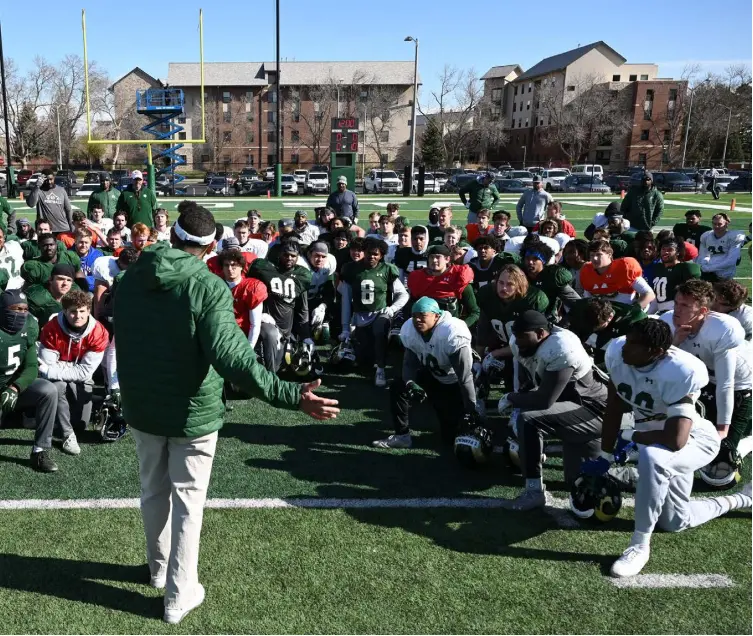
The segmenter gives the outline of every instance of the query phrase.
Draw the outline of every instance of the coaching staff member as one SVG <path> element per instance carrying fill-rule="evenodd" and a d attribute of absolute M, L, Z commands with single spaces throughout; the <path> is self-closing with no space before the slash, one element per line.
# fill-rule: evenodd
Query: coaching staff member
<path fill-rule="evenodd" d="M 207 209 L 189 202 L 182 211 L 171 231 L 171 247 L 161 243 L 143 252 L 119 284 L 115 297 L 117 359 L 124 415 L 132 429 L 138 455 L 141 486 L 141 504 L 152 587 L 166 587 L 164 621 L 175 624 L 204 601 L 204 589 L 198 580 L 198 554 L 203 512 L 215 449 L 225 410 L 222 398 L 223 378 L 253 396 L 281 408 L 298 409 L 321 421 L 338 415 L 337 401 L 315 396 L 319 381 L 303 385 L 282 381 L 258 364 L 252 348 L 234 319 L 232 294 L 223 280 L 209 271 L 202 259 L 215 248 L 215 220 Z M 152 352 L 147 362 L 142 351 L 147 342 Z"/>

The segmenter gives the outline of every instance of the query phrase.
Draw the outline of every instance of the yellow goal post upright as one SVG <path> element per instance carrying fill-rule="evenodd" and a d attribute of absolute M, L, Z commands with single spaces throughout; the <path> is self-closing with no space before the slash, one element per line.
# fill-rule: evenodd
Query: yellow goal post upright
<path fill-rule="evenodd" d="M 82 8 L 82 27 L 85 85 L 87 133 L 87 143 L 99 145 L 147 145 L 148 184 L 151 189 L 155 191 L 155 172 L 152 157 L 152 145 L 172 145 L 175 141 L 171 139 L 162 140 L 130 139 L 111 140 L 107 139 L 96 139 L 92 137 L 91 112 L 88 67 L 88 58 L 86 16 L 86 10 Z M 204 60 L 203 23 L 203 10 L 199 8 L 199 25 L 200 81 L 201 111 L 201 139 L 181 140 L 181 144 L 206 144 L 205 124 Z"/>

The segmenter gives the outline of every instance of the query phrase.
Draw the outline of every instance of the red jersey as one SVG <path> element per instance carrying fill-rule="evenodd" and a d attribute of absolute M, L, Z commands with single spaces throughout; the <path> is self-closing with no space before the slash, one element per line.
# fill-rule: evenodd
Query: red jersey
<path fill-rule="evenodd" d="M 602 274 L 597 273 L 591 262 L 584 264 L 579 273 L 581 285 L 584 291 L 594 296 L 605 296 L 620 302 L 630 302 L 635 292 L 633 285 L 635 281 L 642 277 L 642 269 L 637 260 L 631 257 L 616 258 Z"/>
<path fill-rule="evenodd" d="M 67 327 L 63 314 L 61 311 L 57 316 L 48 322 L 42 329 L 39 340 L 40 344 L 39 358 L 48 368 L 45 378 L 53 381 L 58 380 L 82 382 L 91 380 L 94 372 L 101 362 L 105 351 L 109 343 L 109 335 L 104 326 L 91 316 L 85 330 L 80 334 L 71 333 Z"/>
<path fill-rule="evenodd" d="M 407 280 L 407 286 L 412 298 L 417 299 L 423 296 L 427 296 L 436 300 L 452 298 L 460 299 L 465 288 L 472 282 L 474 277 L 473 270 L 467 265 L 451 265 L 442 275 L 436 276 L 431 274 L 427 268 L 417 269 L 410 273 Z"/>
<path fill-rule="evenodd" d="M 214 255 L 205 262 L 212 273 L 222 277 L 223 273 L 222 267 L 219 263 L 219 259 L 218 255 Z M 246 262 L 243 271 L 244 277 L 248 269 L 248 268 L 253 261 L 258 257 L 254 252 L 241 252 Z"/>
<path fill-rule="evenodd" d="M 479 237 L 487 235 L 494 226 L 490 225 L 484 230 L 481 229 L 478 224 L 473 223 L 466 225 L 467 241 L 472 246 Z"/>
<path fill-rule="evenodd" d="M 697 247 L 692 243 L 686 241 L 684 242 L 685 250 L 685 255 L 684 262 L 694 261 L 698 255 L 699 251 Z"/>
<path fill-rule="evenodd" d="M 254 278 L 244 278 L 230 290 L 233 297 L 233 304 L 235 320 L 247 337 L 251 328 L 249 312 L 265 301 L 268 295 L 267 288 L 263 282 Z"/>

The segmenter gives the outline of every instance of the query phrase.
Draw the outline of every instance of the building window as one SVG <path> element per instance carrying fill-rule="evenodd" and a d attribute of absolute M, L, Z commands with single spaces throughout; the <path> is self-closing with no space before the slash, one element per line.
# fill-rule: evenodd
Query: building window
<path fill-rule="evenodd" d="M 384 131 L 380 131 L 378 135 L 380 142 L 389 142 L 389 130 L 382 130 Z"/>
<path fill-rule="evenodd" d="M 529 99 L 526 104 L 526 110 L 530 110 L 531 102 Z"/>
<path fill-rule="evenodd" d="M 514 88 L 514 96 L 517 96 L 518 94 L 518 88 L 517 84 Z"/>
<path fill-rule="evenodd" d="M 292 153 L 290 157 L 290 162 L 293 164 L 299 164 L 300 162 L 298 153 Z"/>
<path fill-rule="evenodd" d="M 662 154 L 662 162 L 667 163 L 669 162 L 669 154 L 668 150 L 665 150 Z"/>
<path fill-rule="evenodd" d="M 267 157 L 267 165 L 270 166 L 274 166 L 276 162 L 276 155 L 274 154 L 268 154 Z"/>
<path fill-rule="evenodd" d="M 543 126 L 544 122 L 543 118 L 541 118 L 538 125 Z"/>
<path fill-rule="evenodd" d="M 222 99 L 223 103 L 230 103 L 231 99 L 231 93 L 228 91 L 223 91 L 222 95 Z"/>
<path fill-rule="evenodd" d="M 186 140 L 186 132 L 184 131 L 178 133 L 178 140 Z"/>
<path fill-rule="evenodd" d="M 267 94 L 267 102 L 270 103 L 276 103 L 277 101 L 277 94 L 275 90 L 269 90 Z"/>
<path fill-rule="evenodd" d="M 276 111 L 271 110 L 267 112 L 267 123 L 276 123 Z"/>
<path fill-rule="evenodd" d="M 604 163 L 609 163 L 611 159 L 611 150 L 597 150 L 596 153 L 595 160 Z"/>
<path fill-rule="evenodd" d="M 297 130 L 291 130 L 291 141 L 294 142 L 300 142 L 300 132 Z"/>
<path fill-rule="evenodd" d="M 574 85 L 570 85 L 566 87 L 567 92 L 573 92 L 575 91 L 575 87 Z"/>
<path fill-rule="evenodd" d="M 638 156 L 638 160 L 639 164 L 645 166 L 647 161 L 647 154 L 645 153 L 640 153 Z"/>
<path fill-rule="evenodd" d="M 646 95 L 644 105 L 644 120 L 651 120 L 653 106 L 654 96 L 654 91 L 650 89 L 646 90 Z"/>
<path fill-rule="evenodd" d="M 526 128 L 529 127 L 529 120 L 527 117 L 525 121 L 525 126 Z"/>
<path fill-rule="evenodd" d="M 184 113 L 183 115 L 179 116 L 177 122 L 178 124 L 182 125 L 186 124 L 186 117 Z"/>
<path fill-rule="evenodd" d="M 634 75 L 629 75 L 629 81 L 632 82 L 637 81 L 637 75 L 633 74 Z"/>
<path fill-rule="evenodd" d="M 208 163 L 210 160 L 210 155 L 208 154 L 202 154 L 200 158 L 200 162 L 203 163 Z"/>
<path fill-rule="evenodd" d="M 494 88 L 496 89 L 492 89 L 491 96 L 492 101 L 500 101 L 502 97 L 502 89 L 500 88 Z"/>
<path fill-rule="evenodd" d="M 532 90 L 532 83 L 529 82 L 528 85 L 528 92 L 529 94 Z"/>
<path fill-rule="evenodd" d="M 492 106 L 491 113 L 491 117 L 493 120 L 497 120 L 500 118 L 501 114 L 501 108 L 498 106 Z"/>
<path fill-rule="evenodd" d="M 647 81 L 648 79 L 648 74 L 643 74 L 640 76 L 640 80 L 643 81 Z"/>
<path fill-rule="evenodd" d="M 512 111 L 513 113 L 517 112 L 517 103 L 515 102 L 513 102 L 513 106 Z"/>
<path fill-rule="evenodd" d="M 229 110 L 223 113 L 223 121 L 226 123 L 231 123 L 232 119 L 232 114 Z"/>
<path fill-rule="evenodd" d="M 664 142 L 669 142 L 670 140 L 670 136 L 671 132 L 669 129 L 665 129 L 663 138 Z"/>
<path fill-rule="evenodd" d="M 231 159 L 230 155 L 224 155 L 222 160 L 225 168 L 229 168 L 231 163 Z"/>
<path fill-rule="evenodd" d="M 641 131 L 640 140 L 643 141 L 648 141 L 649 139 L 649 129 L 645 129 Z"/>
<path fill-rule="evenodd" d="M 270 142 L 276 142 L 276 131 L 274 130 L 269 130 L 267 133 L 267 141 Z"/>
<path fill-rule="evenodd" d="M 249 144 L 254 143 L 255 138 L 254 131 L 252 130 L 247 130 L 246 133 L 246 143 Z"/>
<path fill-rule="evenodd" d="M 612 81 L 615 82 L 620 82 L 621 76 L 622 75 L 617 74 L 612 76 Z"/>
<path fill-rule="evenodd" d="M 232 132 L 230 131 L 224 131 L 223 134 L 223 142 L 228 143 L 232 141 Z"/>
<path fill-rule="evenodd" d="M 675 101 L 677 98 L 677 89 L 670 89 L 669 92 L 669 101 Z"/>
<path fill-rule="evenodd" d="M 540 106 L 540 102 L 537 100 L 535 103 L 535 109 L 537 109 L 538 110 Z"/>
<path fill-rule="evenodd" d="M 382 153 L 380 158 L 381 162 L 383 165 L 388 163 L 389 161 L 389 157 L 388 153 Z"/>
<path fill-rule="evenodd" d="M 548 119 L 547 125 L 551 125 L 551 116 L 549 116 Z"/>
<path fill-rule="evenodd" d="M 253 153 L 247 153 L 246 156 L 246 165 L 249 166 L 253 166 L 254 164 L 254 157 Z"/>

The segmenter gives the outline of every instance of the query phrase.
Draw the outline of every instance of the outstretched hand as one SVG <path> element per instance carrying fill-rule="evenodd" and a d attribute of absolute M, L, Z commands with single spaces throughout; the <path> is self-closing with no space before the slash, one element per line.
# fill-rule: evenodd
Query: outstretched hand
<path fill-rule="evenodd" d="M 339 401 L 318 396 L 313 392 L 321 385 L 321 379 L 316 380 L 302 385 L 299 407 L 303 412 L 315 419 L 320 420 L 335 419 L 341 410 L 337 406 Z"/>

